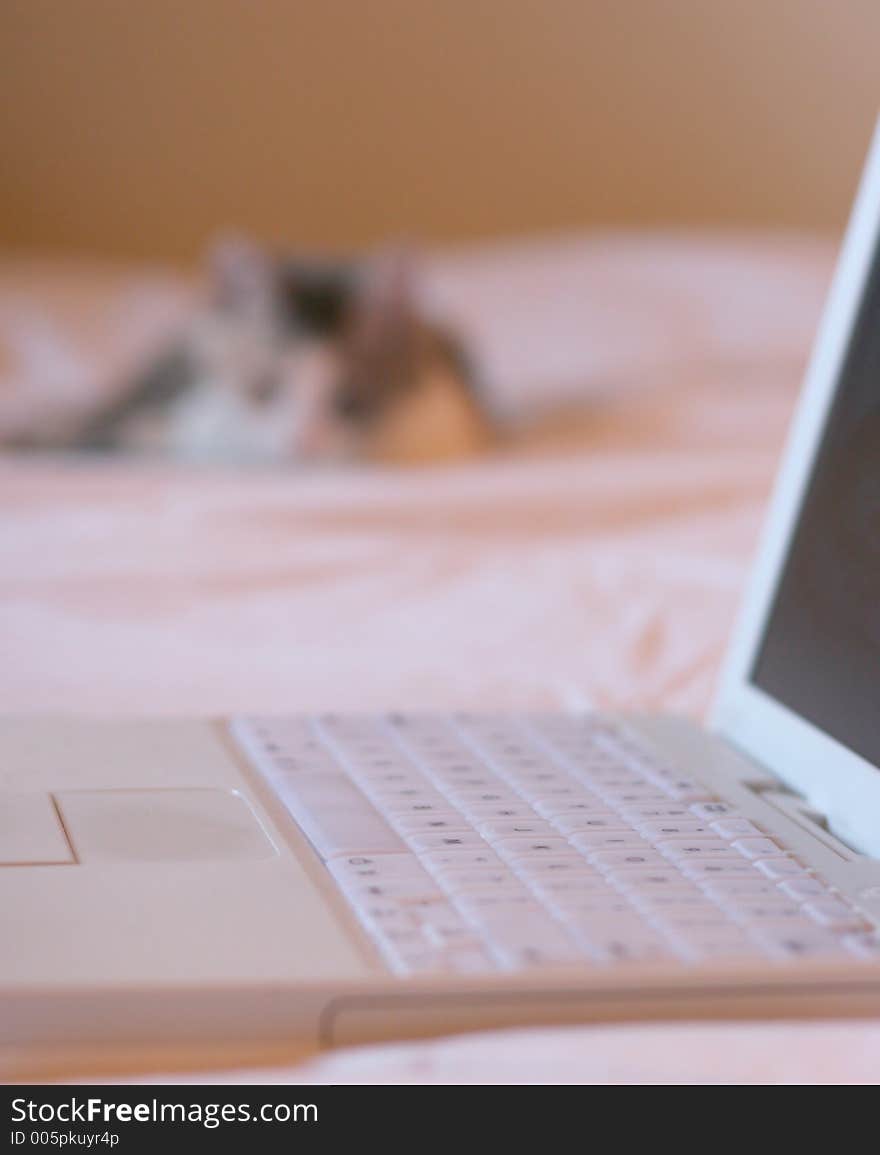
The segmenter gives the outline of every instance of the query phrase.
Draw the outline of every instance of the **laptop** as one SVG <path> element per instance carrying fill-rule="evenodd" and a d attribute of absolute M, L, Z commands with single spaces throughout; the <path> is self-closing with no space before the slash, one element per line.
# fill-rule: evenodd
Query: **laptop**
<path fill-rule="evenodd" d="M 0 726 L 0 1044 L 7 1059 L 30 1071 L 65 1063 L 107 1065 L 155 1056 L 268 1057 L 296 1049 L 490 1027 L 628 1019 L 859 1014 L 880 1012 L 880 133 L 878 129 L 855 205 L 739 625 L 733 635 L 710 727 L 655 717 L 430 715 L 245 717 L 212 721 L 4 720 Z"/>

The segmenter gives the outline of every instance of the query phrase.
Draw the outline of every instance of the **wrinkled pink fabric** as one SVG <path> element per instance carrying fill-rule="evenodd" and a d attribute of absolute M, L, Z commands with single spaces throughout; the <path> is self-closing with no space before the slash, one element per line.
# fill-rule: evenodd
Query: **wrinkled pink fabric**
<path fill-rule="evenodd" d="M 498 406 L 521 421 L 577 396 L 590 401 L 582 421 L 552 423 L 482 460 L 440 469 L 243 472 L 33 460 L 0 462 L 0 709 L 7 712 L 150 713 L 466 707 L 492 709 L 617 707 L 703 713 L 731 623 L 829 275 L 832 246 L 810 239 L 607 236 L 477 250 L 433 258 L 428 287 L 432 302 L 471 334 Z M 294 1068 L 226 1074 L 230 1079 L 394 1082 L 493 1081 L 874 1081 L 880 1049 L 880 1027 L 863 1023 L 601 1027 L 494 1034 L 342 1051 Z M 7 412 L 23 413 L 70 355 L 80 365 L 76 388 L 101 388 L 186 306 L 187 289 L 173 279 L 81 270 L 82 306 L 73 270 L 0 273 L 0 374 Z M 137 285 L 149 284 L 142 333 L 138 334 Z M 135 303 L 119 329 L 120 296 Z"/>

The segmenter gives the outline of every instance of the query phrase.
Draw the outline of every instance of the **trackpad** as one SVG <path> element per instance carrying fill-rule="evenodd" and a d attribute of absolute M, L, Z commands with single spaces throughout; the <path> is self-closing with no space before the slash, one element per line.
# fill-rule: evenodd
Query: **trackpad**
<path fill-rule="evenodd" d="M 83 863 L 107 861 L 206 861 L 271 858 L 277 851 L 247 800 L 236 791 L 206 788 L 200 789 L 103 790 L 68 791 L 55 794 L 56 804 L 78 860 Z"/>

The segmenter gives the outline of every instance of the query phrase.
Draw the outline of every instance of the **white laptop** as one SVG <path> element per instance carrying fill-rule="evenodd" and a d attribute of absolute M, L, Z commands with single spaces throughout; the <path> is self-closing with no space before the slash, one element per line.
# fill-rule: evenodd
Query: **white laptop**
<path fill-rule="evenodd" d="M 0 728 L 0 1044 L 17 1063 L 142 1061 L 147 1054 L 266 1056 L 312 1046 L 504 1025 L 656 1017 L 852 1014 L 880 1011 L 880 312 L 880 132 L 871 152 L 811 365 L 740 625 L 734 635 L 710 730 L 669 719 L 615 719 L 592 716 L 339 716 L 119 723 L 8 719 Z"/>

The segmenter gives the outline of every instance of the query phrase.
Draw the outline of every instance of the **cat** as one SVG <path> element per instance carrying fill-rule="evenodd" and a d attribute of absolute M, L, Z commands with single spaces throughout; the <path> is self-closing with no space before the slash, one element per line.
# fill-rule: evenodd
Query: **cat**
<path fill-rule="evenodd" d="M 465 351 L 449 331 L 425 318 L 415 303 L 415 264 L 409 251 L 393 247 L 359 260 L 341 261 L 274 254 L 248 241 L 236 240 L 217 245 L 210 258 L 208 298 L 175 341 L 110 404 L 67 433 L 68 444 L 82 449 L 156 453 L 183 459 L 252 462 L 321 462 L 350 460 L 413 463 L 451 460 L 483 451 L 493 443 L 496 425 L 477 386 Z"/>

